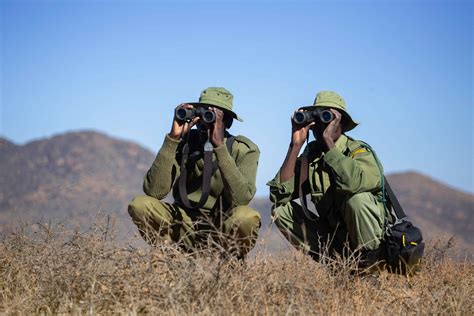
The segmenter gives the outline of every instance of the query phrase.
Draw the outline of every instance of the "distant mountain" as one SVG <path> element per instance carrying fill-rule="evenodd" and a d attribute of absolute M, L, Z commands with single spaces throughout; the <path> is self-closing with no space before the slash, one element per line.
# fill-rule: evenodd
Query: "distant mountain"
<path fill-rule="evenodd" d="M 0 137 L 0 150 L 3 152 L 15 147 L 16 145 L 8 140 L 4 138 Z"/>
<path fill-rule="evenodd" d="M 408 216 L 421 226 L 428 235 L 431 231 L 433 236 L 439 233 L 446 233 L 453 234 L 463 239 L 469 244 L 474 245 L 474 195 L 458 191 L 427 177 L 414 172 L 407 172 L 409 173 L 395 174 L 388 177 L 389 181 L 397 195 Z"/>
<path fill-rule="evenodd" d="M 100 209 L 121 215 L 126 213 L 125 205 L 135 195 L 141 193 L 142 179 L 154 158 L 151 152 L 134 143 L 112 138 L 100 133 L 88 132 L 74 132 L 32 142 L 22 146 L 17 146 L 4 139 L 0 141 L 0 222 L 9 222 L 13 219 L 33 219 L 56 217 L 69 218 L 74 217 L 79 218 L 84 215 L 97 213 Z"/>
<path fill-rule="evenodd" d="M 67 133 L 21 145 L 17 145 L 0 137 L 0 224 L 4 225 L 20 220 L 33 220 L 55 218 L 74 219 L 80 221 L 102 210 L 126 219 L 129 229 L 133 227 L 127 217 L 126 206 L 133 196 L 142 193 L 142 181 L 145 173 L 153 161 L 155 154 L 134 143 L 118 139 L 97 132 L 85 131 Z M 408 216 L 422 228 L 426 237 L 435 237 L 441 234 L 456 235 L 464 248 L 474 249 L 474 195 L 455 190 L 416 172 L 392 174 L 388 178 Z M 271 204 L 267 198 L 255 198 L 251 204 L 262 213 L 264 228 L 269 226 Z M 281 241 L 281 237 L 274 234 L 264 238 Z"/>

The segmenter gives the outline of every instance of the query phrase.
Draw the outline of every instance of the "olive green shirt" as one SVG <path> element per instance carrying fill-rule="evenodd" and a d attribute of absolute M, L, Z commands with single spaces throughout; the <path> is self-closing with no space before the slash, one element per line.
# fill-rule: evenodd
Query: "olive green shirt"
<path fill-rule="evenodd" d="M 322 145 L 314 141 L 307 145 L 302 155 L 298 159 L 294 176 L 286 182 L 280 182 L 280 173 L 278 172 L 275 178 L 267 183 L 270 188 L 270 199 L 277 207 L 299 197 L 298 192 L 301 157 L 305 155 L 308 159 L 308 184 L 303 188 L 304 194 L 310 193 L 312 200 L 320 214 L 328 214 L 334 209 L 340 209 L 344 201 L 352 195 L 363 192 L 371 192 L 376 195 L 381 194 L 381 175 L 373 154 L 364 147 L 357 141 L 342 134 L 335 143 L 336 147 L 326 152 L 323 151 Z"/>
<path fill-rule="evenodd" d="M 218 198 L 223 193 L 227 206 L 232 207 L 249 204 L 256 192 L 256 173 L 260 151 L 254 143 L 244 136 L 236 136 L 230 153 L 225 144 L 214 148 L 213 161 L 217 160 L 218 167 L 211 178 L 210 193 L 207 201 L 202 208 L 210 211 L 216 204 Z M 144 179 L 143 187 L 145 194 L 162 200 L 172 189 L 175 202 L 180 202 L 178 183 L 180 173 L 181 153 L 183 143 L 166 135 L 162 146 Z M 199 202 L 202 191 L 202 176 L 204 165 L 204 161 L 202 157 L 188 170 L 187 181 L 188 199 L 193 202 Z M 197 133 L 194 129 L 191 133 Z"/>

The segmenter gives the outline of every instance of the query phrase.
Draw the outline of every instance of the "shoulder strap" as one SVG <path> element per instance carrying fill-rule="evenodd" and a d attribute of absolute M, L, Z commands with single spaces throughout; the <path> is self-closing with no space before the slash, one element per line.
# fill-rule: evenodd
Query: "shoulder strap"
<path fill-rule="evenodd" d="M 202 179 L 202 192 L 198 204 L 192 205 L 188 198 L 188 194 L 186 186 L 187 180 L 187 170 L 186 166 L 188 158 L 189 152 L 189 145 L 190 144 L 186 143 L 183 148 L 183 154 L 181 162 L 180 170 L 179 187 L 179 192 L 181 200 L 185 207 L 191 209 L 196 209 L 200 208 L 207 202 L 210 192 L 210 186 L 212 175 L 218 168 L 217 161 L 212 161 L 213 148 L 212 144 L 207 140 L 204 146 L 204 167 Z M 230 154 L 235 138 L 232 136 L 227 138 L 226 146 Z"/>
<path fill-rule="evenodd" d="M 233 152 L 232 151 L 232 147 L 234 143 L 235 139 L 235 137 L 229 134 L 229 136 L 226 141 L 226 146 L 228 150 L 229 153 Z"/>
<path fill-rule="evenodd" d="M 181 200 L 185 207 L 191 209 L 197 209 L 203 206 L 207 200 L 210 192 L 210 184 L 212 173 L 212 158 L 213 148 L 212 144 L 207 140 L 204 146 L 204 167 L 203 174 L 202 191 L 200 199 L 198 203 L 193 206 L 189 200 L 186 186 L 187 178 L 187 174 L 186 163 L 188 156 L 189 152 L 189 148 L 188 143 L 185 144 L 183 150 L 183 156 L 181 162 L 179 184 L 179 192 Z"/>
<path fill-rule="evenodd" d="M 397 219 L 400 220 L 404 219 L 407 217 L 402 207 L 393 191 L 390 186 L 387 180 L 384 175 L 385 183 L 385 187 L 388 198 L 390 202 L 395 213 Z"/>

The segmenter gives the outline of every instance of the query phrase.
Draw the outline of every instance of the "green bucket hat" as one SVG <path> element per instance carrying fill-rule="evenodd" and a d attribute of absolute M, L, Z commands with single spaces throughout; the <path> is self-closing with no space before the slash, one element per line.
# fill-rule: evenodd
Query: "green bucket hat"
<path fill-rule="evenodd" d="M 331 108 L 339 110 L 342 113 L 344 122 L 343 128 L 343 132 L 349 131 L 356 127 L 359 123 L 354 121 L 348 113 L 347 110 L 346 104 L 344 100 L 341 96 L 334 92 L 330 91 L 322 91 L 317 94 L 313 104 L 314 105 L 310 106 L 302 107 L 303 110 L 307 110 L 318 107 L 327 108 Z"/>
<path fill-rule="evenodd" d="M 233 96 L 227 89 L 220 87 L 209 87 L 201 92 L 199 99 L 199 102 L 190 102 L 187 104 L 196 105 L 201 105 L 214 106 L 231 114 L 231 116 L 239 121 L 244 122 L 236 113 L 232 111 L 233 103 Z"/>

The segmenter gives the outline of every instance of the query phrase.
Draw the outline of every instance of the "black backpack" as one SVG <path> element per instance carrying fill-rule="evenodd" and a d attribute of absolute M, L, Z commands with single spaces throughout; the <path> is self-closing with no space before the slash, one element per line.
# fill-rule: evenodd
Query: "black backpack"
<path fill-rule="evenodd" d="M 420 229 L 412 224 L 407 218 L 396 197 L 386 179 L 385 180 L 385 191 L 387 203 L 386 204 L 396 220 L 393 224 L 387 223 L 386 225 L 383 243 L 384 254 L 388 270 L 394 273 L 403 274 L 413 274 L 417 268 L 423 256 L 425 245 L 423 241 L 422 233 Z"/>

